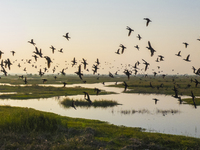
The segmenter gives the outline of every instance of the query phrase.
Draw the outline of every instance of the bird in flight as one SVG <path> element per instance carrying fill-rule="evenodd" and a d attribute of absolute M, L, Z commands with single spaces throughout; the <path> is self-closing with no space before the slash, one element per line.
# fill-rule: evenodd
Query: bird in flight
<path fill-rule="evenodd" d="M 139 33 L 137 37 L 140 41 L 142 37 L 141 37 Z"/>
<path fill-rule="evenodd" d="M 181 57 L 180 53 L 182 52 L 180 51 L 176 54 L 174 55 Z"/>
<path fill-rule="evenodd" d="M 145 62 L 142 64 L 145 64 L 145 72 L 150 64 L 143 59 L 141 59 Z"/>
<path fill-rule="evenodd" d="M 86 69 L 86 67 L 88 64 L 84 58 L 82 58 L 83 62 L 82 62 L 84 66 L 84 69 Z"/>
<path fill-rule="evenodd" d="M 75 72 L 79 77 L 82 81 L 82 79 L 83 74 L 81 72 L 81 66 L 80 64 L 77 72 Z"/>
<path fill-rule="evenodd" d="M 156 98 L 152 99 L 156 102 L 154 103 L 157 104 L 157 101 L 160 101 Z"/>
<path fill-rule="evenodd" d="M 74 56 L 74 59 L 70 62 L 72 62 L 72 67 L 77 64 L 77 62 Z"/>
<path fill-rule="evenodd" d="M 122 49 L 121 54 L 123 54 L 125 49 L 127 48 L 122 44 L 120 44 L 120 46 Z"/>
<path fill-rule="evenodd" d="M 135 48 L 139 50 L 139 46 L 137 45 L 133 47 L 135 47 Z"/>
<path fill-rule="evenodd" d="M 82 92 L 86 95 L 84 95 L 85 100 L 87 100 L 91 106 L 92 102 L 88 93 L 89 92 L 84 92 L 86 91 Z M 86 99 L 86 97 L 87 97 L 87 98 Z"/>
<path fill-rule="evenodd" d="M 145 21 L 146 19 L 146 26 L 148 26 L 150 21 L 151 23 L 152 21 L 148 18 L 144 18 Z"/>
<path fill-rule="evenodd" d="M 50 49 L 52 49 L 52 52 L 53 54 L 56 49 L 55 47 L 51 45 Z"/>
<path fill-rule="evenodd" d="M 186 49 L 189 44 L 185 42 L 182 43 L 186 46 L 185 47 Z"/>
<path fill-rule="evenodd" d="M 65 33 L 67 34 L 62 36 L 64 37 L 68 40 L 72 37 L 69 37 L 69 33 Z"/>
<path fill-rule="evenodd" d="M 50 67 L 50 63 L 52 62 L 50 57 L 47 56 L 43 57 L 47 60 L 47 65 L 49 69 Z"/>
<path fill-rule="evenodd" d="M 135 31 L 131 28 L 127 26 L 127 28 L 125 29 L 129 30 L 128 36 L 132 35 L 131 34 L 131 32 Z"/>
<path fill-rule="evenodd" d="M 151 54 L 152 57 L 154 54 L 154 52 L 156 52 L 152 47 L 150 41 L 148 41 L 148 46 L 150 47 L 145 47 L 150 50 Z"/>
<path fill-rule="evenodd" d="M 15 52 L 16 51 L 11 51 L 11 52 L 14 57 Z"/>
<path fill-rule="evenodd" d="M 119 54 L 121 53 L 119 53 L 120 49 L 119 49 L 114 53 Z"/>
<path fill-rule="evenodd" d="M 191 60 L 189 60 L 190 54 L 185 58 L 187 59 L 182 59 L 189 62 L 191 62 Z"/>
<path fill-rule="evenodd" d="M 0 50 L 0 60 L 2 56 L 2 54 L 3 54 L 5 53 Z"/>
<path fill-rule="evenodd" d="M 72 102 L 71 107 L 73 107 L 76 111 L 75 102 L 73 99 Z"/>
<path fill-rule="evenodd" d="M 29 43 L 35 46 L 35 44 L 32 38 L 31 41 L 28 41 Z"/>

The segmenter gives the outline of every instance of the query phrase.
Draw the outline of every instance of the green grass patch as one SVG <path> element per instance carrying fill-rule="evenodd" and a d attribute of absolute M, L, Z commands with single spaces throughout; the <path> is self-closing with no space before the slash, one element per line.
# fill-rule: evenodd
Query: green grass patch
<path fill-rule="evenodd" d="M 182 136 L 170 135 L 166 134 L 154 133 L 143 132 L 144 130 L 140 128 L 135 128 L 120 126 L 112 125 L 102 121 L 74 118 L 67 117 L 61 116 L 51 113 L 37 111 L 33 109 L 12 107 L 6 106 L 0 106 L 0 113 L 1 116 L 0 121 L 0 149 L 29 149 L 46 150 L 81 149 L 85 149 L 89 150 L 100 149 L 164 149 L 200 149 L 200 139 Z"/>
<path fill-rule="evenodd" d="M 94 108 L 99 107 L 104 107 L 102 108 L 112 107 L 118 105 L 122 105 L 120 104 L 115 101 L 111 100 L 102 100 L 104 99 L 100 100 L 96 100 L 92 101 L 92 103 L 90 106 L 89 102 L 85 101 L 87 100 L 81 99 L 79 100 L 74 100 L 76 108 L 77 107 L 96 107 Z M 65 99 L 60 103 L 65 107 L 67 108 L 71 107 L 73 99 L 67 98 Z"/>
<path fill-rule="evenodd" d="M 192 104 L 193 106 L 193 102 L 192 98 L 185 98 L 187 99 L 182 99 L 182 101 L 186 102 L 188 104 Z M 195 101 L 196 105 L 200 105 L 200 98 L 195 98 Z"/>
<path fill-rule="evenodd" d="M 30 99 L 43 98 L 47 98 L 57 96 L 63 96 L 72 95 L 83 94 L 84 91 L 86 91 L 92 95 L 94 95 L 96 94 L 94 90 L 94 89 L 85 88 L 79 87 L 62 87 L 44 86 L 33 85 L 31 86 L 9 86 L 4 85 L 0 86 L 0 91 L 3 92 L 17 92 L 17 94 L 6 94 L 0 95 L 0 99 Z M 114 92 L 109 92 L 103 91 L 99 93 L 102 94 L 110 94 Z"/>

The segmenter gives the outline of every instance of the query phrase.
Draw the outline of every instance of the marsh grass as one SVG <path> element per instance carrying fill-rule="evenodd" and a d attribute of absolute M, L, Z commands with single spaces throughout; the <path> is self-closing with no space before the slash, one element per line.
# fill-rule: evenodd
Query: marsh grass
<path fill-rule="evenodd" d="M 0 121 L 0 130 L 3 129 L 3 130 L 19 132 L 23 131 L 27 131 L 31 132 L 32 131 L 38 132 L 39 131 L 54 131 L 58 130 L 58 127 L 60 126 L 64 126 L 68 127 L 66 125 L 62 124 L 61 119 L 58 117 L 49 113 L 44 113 L 30 109 L 26 108 L 22 110 L 23 109 L 14 109 L 14 112 L 13 110 L 12 114 L 7 111 L 12 110 L 12 108 L 8 106 L 6 107 L 1 107 L 0 114 L 1 114 Z"/>
<path fill-rule="evenodd" d="M 99 100 L 94 100 L 91 105 L 85 100 L 84 99 L 80 99 L 78 100 L 74 100 L 75 102 L 75 106 L 78 107 L 93 107 L 97 108 L 95 107 L 100 107 L 104 108 L 111 107 L 118 105 L 122 105 L 116 102 L 117 101 L 109 100 L 103 100 L 105 99 Z M 71 107 L 72 103 L 72 100 L 74 99 L 67 98 L 62 101 L 61 102 L 62 105 L 67 108 Z"/>
<path fill-rule="evenodd" d="M 21 149 L 53 150 L 74 149 L 85 149 L 89 150 L 100 149 L 164 149 L 200 149 L 200 139 L 188 137 L 156 133 L 143 132 L 144 130 L 140 128 L 135 128 L 120 126 L 112 125 L 102 121 L 67 117 L 61 116 L 51 113 L 37 111 L 33 109 L 4 106 L 0 106 L 0 113 L 1 117 L 0 122 L 0 149 L 8 149 L 12 150 Z"/>
<path fill-rule="evenodd" d="M 182 99 L 182 101 L 187 102 L 185 103 L 189 104 L 193 105 L 193 101 L 192 98 L 185 98 L 187 99 Z M 200 105 L 200 98 L 195 98 L 195 101 L 196 105 Z"/>
<path fill-rule="evenodd" d="M 43 98 L 47 98 L 57 96 L 63 96 L 72 95 L 83 94 L 84 91 L 86 91 L 91 94 L 89 95 L 94 95 L 96 94 L 94 90 L 94 89 L 85 88 L 79 87 L 62 87 L 44 86 L 33 85 L 31 86 L 11 86 L 4 85 L 0 86 L 0 91 L 3 92 L 17 92 L 17 94 L 6 94 L 0 95 L 0 99 L 30 99 Z M 103 91 L 99 94 L 103 95 L 104 94 L 110 94 L 114 92 L 109 92 Z"/>

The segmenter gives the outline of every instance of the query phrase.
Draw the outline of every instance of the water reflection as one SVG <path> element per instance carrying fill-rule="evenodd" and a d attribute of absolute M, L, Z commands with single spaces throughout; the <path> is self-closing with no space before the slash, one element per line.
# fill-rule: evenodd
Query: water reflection
<path fill-rule="evenodd" d="M 62 96 L 44 99 L 16 100 L 0 100 L 0 105 L 6 105 L 24 107 L 28 107 L 43 111 L 51 112 L 65 116 L 80 118 L 92 119 L 106 121 L 112 124 L 118 125 L 122 125 L 130 127 L 139 127 L 147 129 L 147 131 L 182 135 L 196 137 L 200 138 L 200 131 L 198 130 L 200 121 L 198 114 L 200 114 L 200 110 L 198 108 L 196 109 L 191 105 L 183 104 L 179 104 L 179 101 L 171 96 L 150 94 L 140 94 L 122 93 L 123 89 L 124 88 L 107 87 L 100 83 L 94 84 L 87 84 L 65 85 L 69 87 L 76 86 L 80 86 L 88 88 L 97 88 L 111 92 L 115 92 L 119 94 L 101 95 L 90 95 L 91 100 L 99 100 L 104 99 L 117 101 L 118 103 L 123 104 L 110 108 L 98 108 L 90 107 L 86 108 L 78 107 L 76 111 L 72 107 L 67 109 L 61 106 L 60 103 L 66 97 Z M 78 95 L 74 96 L 69 96 L 69 98 L 78 99 L 83 99 L 85 95 Z M 156 102 L 152 101 L 153 97 L 159 99 L 159 103 L 155 104 Z M 111 84 L 116 84 L 114 83 L 106 83 L 106 85 Z M 183 96 L 182 96 L 182 98 L 188 98 Z M 63 86 L 61 85 L 55 85 L 58 86 Z"/>

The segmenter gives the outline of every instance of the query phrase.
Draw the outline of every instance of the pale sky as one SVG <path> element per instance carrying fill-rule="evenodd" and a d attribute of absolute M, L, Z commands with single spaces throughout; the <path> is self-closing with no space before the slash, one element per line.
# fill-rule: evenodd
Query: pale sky
<path fill-rule="evenodd" d="M 82 66 L 83 73 L 92 73 L 92 66 L 98 57 L 100 64 L 98 73 L 103 74 L 114 73 L 119 70 L 118 74 L 123 73 L 124 69 L 133 70 L 127 64 L 134 65 L 136 61 L 140 62 L 138 73 L 145 74 L 143 73 L 153 74 L 154 71 L 164 71 L 159 74 L 192 74 L 192 65 L 196 68 L 200 68 L 200 41 L 196 40 L 200 38 L 200 21 L 199 17 L 200 11 L 200 1 L 196 0 L 118 0 L 40 0 L 10 0 L 8 1 L 0 1 L 0 50 L 4 53 L 1 59 L 5 59 L 10 58 L 11 62 L 15 61 L 11 67 L 11 70 L 6 69 L 8 74 L 15 73 L 26 73 L 22 70 L 26 67 L 27 73 L 38 74 L 39 69 L 47 66 L 45 58 L 39 58 L 36 64 L 32 56 L 35 47 L 27 42 L 33 39 L 39 49 L 41 48 L 44 56 L 49 56 L 53 62 L 48 73 L 52 73 L 53 66 L 58 66 L 55 73 L 59 72 L 64 68 L 69 67 L 64 71 L 67 73 L 73 73 L 77 70 L 77 66 L 81 64 L 82 58 L 87 59 L 89 72 L 85 71 Z M 118 55 L 114 53 L 119 49 L 120 43 L 127 47 L 123 54 Z M 148 45 L 148 40 L 156 51 L 153 57 L 150 56 L 150 51 L 146 48 Z M 160 62 L 155 62 L 159 54 L 164 56 L 164 61 Z M 148 70 L 144 71 L 145 66 L 142 60 L 143 59 L 150 63 Z M 78 60 L 78 65 L 72 67 L 71 62 L 74 57 Z M 149 18 L 153 21 L 146 28 L 146 21 L 142 18 Z M 26 64 L 20 59 L 32 59 L 31 64 Z M 69 31 L 70 40 L 68 41 L 62 36 Z M 127 26 L 135 30 L 128 36 Z M 52 44 L 57 49 L 53 55 L 50 48 Z M 183 61 L 189 53 L 191 62 Z M 188 48 L 185 48 L 183 42 L 189 43 Z M 136 37 L 139 33 L 142 38 L 140 41 Z M 180 50 L 182 57 L 175 56 Z M 12 50 L 16 52 L 14 56 L 10 55 Z M 58 52 L 59 48 L 63 48 L 63 53 Z M 139 51 L 133 46 L 137 45 L 140 47 Z M 37 65 L 37 70 L 32 65 L 32 64 Z M 21 68 L 16 67 L 20 62 Z M 160 69 L 156 68 L 160 65 Z M 4 74 L 0 71 L 0 75 Z"/>

